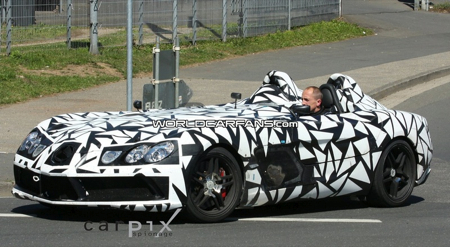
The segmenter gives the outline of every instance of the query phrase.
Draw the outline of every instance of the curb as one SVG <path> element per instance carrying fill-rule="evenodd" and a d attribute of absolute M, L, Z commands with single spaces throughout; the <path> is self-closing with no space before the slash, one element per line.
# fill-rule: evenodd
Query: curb
<path fill-rule="evenodd" d="M 396 92 L 415 86 L 419 84 L 427 82 L 436 79 L 449 75 L 450 75 L 450 65 L 449 67 L 445 67 L 437 70 L 433 70 L 429 71 L 413 76 L 393 82 L 385 86 L 377 88 L 366 94 L 370 95 L 373 99 L 379 100 L 384 98 Z"/>

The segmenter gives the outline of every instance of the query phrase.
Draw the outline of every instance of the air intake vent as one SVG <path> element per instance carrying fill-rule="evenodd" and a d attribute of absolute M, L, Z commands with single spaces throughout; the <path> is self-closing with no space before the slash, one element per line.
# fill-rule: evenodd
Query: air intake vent
<path fill-rule="evenodd" d="M 72 158 L 74 154 L 77 150 L 80 144 L 78 143 L 66 143 L 61 146 L 55 151 L 51 157 L 51 162 L 49 162 L 50 164 L 59 166 L 62 165 L 69 165 Z"/>

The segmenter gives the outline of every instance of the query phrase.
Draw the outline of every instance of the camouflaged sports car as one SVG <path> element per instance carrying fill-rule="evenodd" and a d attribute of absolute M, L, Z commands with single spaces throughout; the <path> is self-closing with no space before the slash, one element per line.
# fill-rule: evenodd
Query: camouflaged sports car
<path fill-rule="evenodd" d="M 15 186 L 11 191 L 17 198 L 33 200 L 49 206 L 81 206 L 106 207 L 137 211 L 162 212 L 183 208 L 184 212 L 196 221 L 209 222 L 220 221 L 232 213 L 235 208 L 252 207 L 293 201 L 342 196 L 357 196 L 372 204 L 382 206 L 399 206 L 407 202 L 415 186 L 423 184 L 429 175 L 432 156 L 432 145 L 426 119 L 416 114 L 388 109 L 364 93 L 352 78 L 341 74 L 333 74 L 327 82 L 320 86 L 323 96 L 324 115 L 309 116 L 309 106 L 301 106 L 301 91 L 287 74 L 279 71 L 271 71 L 265 77 L 262 85 L 251 97 L 240 100 L 237 93 L 232 94 L 235 102 L 222 105 L 130 112 L 96 112 L 63 114 L 43 121 L 32 130 L 18 149 L 14 162 Z"/>

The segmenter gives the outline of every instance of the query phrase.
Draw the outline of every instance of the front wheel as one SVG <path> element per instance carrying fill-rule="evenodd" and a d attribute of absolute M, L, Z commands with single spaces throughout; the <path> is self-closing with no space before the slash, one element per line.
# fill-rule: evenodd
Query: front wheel
<path fill-rule="evenodd" d="M 189 187 L 186 210 L 187 216 L 194 221 L 203 222 L 216 222 L 222 220 L 232 213 L 239 202 L 242 189 L 243 181 L 240 167 L 233 155 L 225 149 L 219 147 L 211 150 L 207 153 L 190 169 L 189 178 Z"/>
<path fill-rule="evenodd" d="M 400 140 L 395 140 L 389 144 L 383 152 L 377 166 L 371 191 L 367 198 L 368 203 L 375 206 L 390 207 L 401 206 L 408 200 L 413 190 L 416 177 L 416 164 L 414 154 L 410 146 L 406 141 Z"/>

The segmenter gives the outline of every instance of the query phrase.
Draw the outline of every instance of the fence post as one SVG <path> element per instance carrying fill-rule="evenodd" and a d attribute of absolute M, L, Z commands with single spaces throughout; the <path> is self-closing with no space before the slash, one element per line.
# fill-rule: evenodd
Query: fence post
<path fill-rule="evenodd" d="M 3 40 L 2 39 L 2 27 L 4 20 L 3 22 L 4 14 L 4 0 L 0 0 L 0 55 L 1 53 L 1 48 Z"/>
<path fill-rule="evenodd" d="M 416 11 L 420 8 L 419 7 L 420 3 L 419 5 L 420 0 L 414 0 L 414 11 Z"/>
<path fill-rule="evenodd" d="M 248 25 L 247 21 L 248 15 L 248 8 L 247 4 L 248 0 L 242 0 L 243 2 L 243 37 L 246 38 L 248 34 Z"/>
<path fill-rule="evenodd" d="M 90 0 L 90 19 L 91 17 L 90 24 L 90 53 L 93 54 L 99 54 L 98 45 L 98 16 L 97 18 L 98 10 L 98 0 Z"/>
<path fill-rule="evenodd" d="M 143 44 L 143 28 L 144 22 L 143 18 L 144 12 L 144 1 L 141 0 L 140 4 L 139 5 L 139 40 L 138 44 L 141 45 Z"/>
<path fill-rule="evenodd" d="M 3 24 L 6 20 L 5 2 L 6 1 L 8 0 L 0 0 L 1 10 L 0 16 L 1 18 L 0 22 Z"/>
<path fill-rule="evenodd" d="M 173 2 L 173 19 L 172 36 L 172 43 L 175 43 L 175 40 L 177 36 L 177 16 L 178 2 L 179 1 L 175 0 Z"/>
<path fill-rule="evenodd" d="M 291 30 L 291 8 L 292 8 L 291 4 L 291 0 L 287 0 L 288 2 L 288 30 Z"/>
<path fill-rule="evenodd" d="M 193 13 L 192 22 L 193 35 L 192 40 L 192 44 L 194 45 L 196 44 L 197 32 L 197 0 L 193 0 L 192 13 Z"/>
<path fill-rule="evenodd" d="M 131 111 L 132 109 L 132 81 L 133 73 L 132 75 L 133 66 L 132 62 L 133 58 L 132 56 L 133 44 L 133 32 L 132 27 L 133 21 L 132 17 L 133 5 L 133 0 L 128 0 L 127 5 L 127 111 Z"/>
<path fill-rule="evenodd" d="M 180 82 L 179 75 L 179 59 L 180 59 L 179 55 L 180 49 L 179 43 L 179 39 L 177 36 L 175 46 L 174 45 L 175 58 L 175 78 L 173 78 L 173 81 L 175 85 L 175 93 L 174 97 L 175 101 L 174 103 L 174 107 L 177 108 L 179 107 L 179 80 Z"/>
<path fill-rule="evenodd" d="M 225 42 L 226 42 L 227 36 L 227 0 L 223 0 L 223 12 L 222 29 L 222 41 Z"/>
<path fill-rule="evenodd" d="M 154 57 L 154 61 L 153 80 L 152 82 L 154 86 L 155 97 L 154 98 L 154 107 L 155 109 L 159 109 L 158 103 L 159 99 L 158 97 L 159 87 L 159 69 L 160 63 L 159 65 L 160 51 L 160 38 L 158 35 L 156 38 L 156 47 L 154 47 L 153 51 Z"/>
<path fill-rule="evenodd" d="M 6 55 L 8 55 L 9 56 L 11 52 L 11 44 L 12 26 L 12 0 L 6 0 L 6 16 L 7 25 L 6 30 L 7 34 L 6 47 Z"/>
<path fill-rule="evenodd" d="M 71 33 L 72 15 L 72 0 L 67 0 L 67 46 L 69 50 L 71 47 Z"/>

